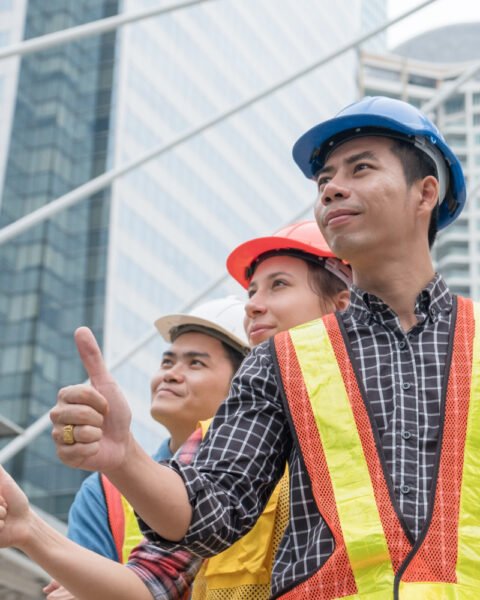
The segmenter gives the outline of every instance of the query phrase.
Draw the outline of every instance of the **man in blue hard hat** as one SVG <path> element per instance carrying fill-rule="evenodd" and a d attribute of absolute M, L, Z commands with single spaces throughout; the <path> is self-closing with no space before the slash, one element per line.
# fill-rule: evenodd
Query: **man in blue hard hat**
<path fill-rule="evenodd" d="M 197 457 L 188 467 L 173 459 L 169 467 L 157 465 L 139 448 L 128 429 L 129 406 L 96 360 L 97 352 L 87 331 L 81 331 L 85 359 L 91 363 L 92 395 L 74 386 L 62 391 L 52 417 L 59 456 L 71 466 L 104 471 L 137 509 L 145 535 L 155 544 L 174 549 L 186 547 L 199 556 L 210 556 L 226 548 L 252 528 L 288 462 L 290 474 L 290 518 L 273 565 L 272 597 L 328 599 L 341 598 L 471 598 L 480 594 L 480 382 L 480 344 L 476 326 L 478 309 L 469 301 L 452 295 L 442 277 L 434 272 L 429 250 L 437 228 L 446 226 L 458 216 L 465 202 L 465 184 L 460 165 L 434 125 L 412 105 L 387 98 L 364 98 L 308 132 L 293 147 L 297 165 L 318 184 L 317 221 L 333 252 L 351 263 L 355 280 L 348 309 L 294 329 L 255 349 L 241 367 Z M 67 445 L 63 439 L 63 427 L 72 424 L 82 443 Z"/>

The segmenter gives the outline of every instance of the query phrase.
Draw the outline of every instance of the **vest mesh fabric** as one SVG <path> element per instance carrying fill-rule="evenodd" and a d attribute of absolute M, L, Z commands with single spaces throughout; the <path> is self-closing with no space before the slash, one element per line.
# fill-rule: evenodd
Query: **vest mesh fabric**
<path fill-rule="evenodd" d="M 458 297 L 458 309 L 453 352 L 447 391 L 444 428 L 442 442 L 441 455 L 432 520 L 426 536 L 420 548 L 413 558 L 402 577 L 402 581 L 433 581 L 456 582 L 456 569 L 458 530 L 457 526 L 460 507 L 460 499 L 465 441 L 468 415 L 474 329 L 471 325 L 473 321 L 472 304 Z"/>

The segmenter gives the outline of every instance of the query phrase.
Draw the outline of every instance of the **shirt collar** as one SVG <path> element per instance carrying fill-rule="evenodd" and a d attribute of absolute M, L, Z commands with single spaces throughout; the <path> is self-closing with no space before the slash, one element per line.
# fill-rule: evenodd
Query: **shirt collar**
<path fill-rule="evenodd" d="M 452 296 L 444 280 L 440 274 L 436 273 L 434 277 L 416 298 L 415 307 L 415 312 L 419 323 L 422 322 L 429 316 L 434 323 L 437 320 L 440 314 L 448 313 L 452 311 L 453 301 Z M 386 321 L 397 317 L 390 307 L 386 304 L 378 297 L 363 290 L 353 284 L 351 287 L 350 304 L 346 312 L 357 321 L 362 321 L 367 322 L 372 318 L 378 321 Z"/>
<path fill-rule="evenodd" d="M 170 437 L 164 439 L 159 447 L 153 457 L 157 462 L 159 461 L 171 459 L 173 455 L 170 449 Z"/>

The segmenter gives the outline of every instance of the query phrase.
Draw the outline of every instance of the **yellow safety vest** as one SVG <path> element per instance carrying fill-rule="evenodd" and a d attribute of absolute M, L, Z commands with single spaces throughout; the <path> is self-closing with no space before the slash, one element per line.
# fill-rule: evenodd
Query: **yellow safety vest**
<path fill-rule="evenodd" d="M 442 399 L 443 429 L 439 442 L 439 461 L 432 485 L 431 511 L 415 546 L 408 540 L 397 515 L 399 511 L 389 492 L 386 475 L 376 445 L 374 432 L 337 317 L 333 314 L 276 336 L 274 343 L 285 395 L 316 502 L 334 537 L 335 547 L 332 555 L 318 570 L 279 597 L 289 599 L 312 598 L 322 600 L 344 599 L 381 600 L 392 598 L 403 600 L 463 600 L 480 598 L 480 327 L 480 308 L 468 300 L 457 298 L 457 311 L 452 314 L 453 342 L 446 371 L 446 393 Z M 309 437 L 300 434 L 309 430 Z"/>
<path fill-rule="evenodd" d="M 287 470 L 272 494 L 263 512 L 250 532 L 225 551 L 205 561 L 195 579 L 192 594 L 192 600 L 267 600 L 270 596 L 270 586 L 273 561 L 288 522 L 289 514 L 289 480 Z M 204 437 L 211 421 L 200 422 Z"/>

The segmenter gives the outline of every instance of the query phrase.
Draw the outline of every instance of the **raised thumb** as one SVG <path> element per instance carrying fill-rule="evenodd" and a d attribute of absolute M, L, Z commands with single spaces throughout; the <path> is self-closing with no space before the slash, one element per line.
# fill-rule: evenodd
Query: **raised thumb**
<path fill-rule="evenodd" d="M 80 327 L 75 332 L 74 336 L 78 352 L 91 383 L 95 387 L 100 386 L 106 383 L 111 383 L 113 379 L 106 366 L 100 349 L 93 333 L 88 327 Z"/>

